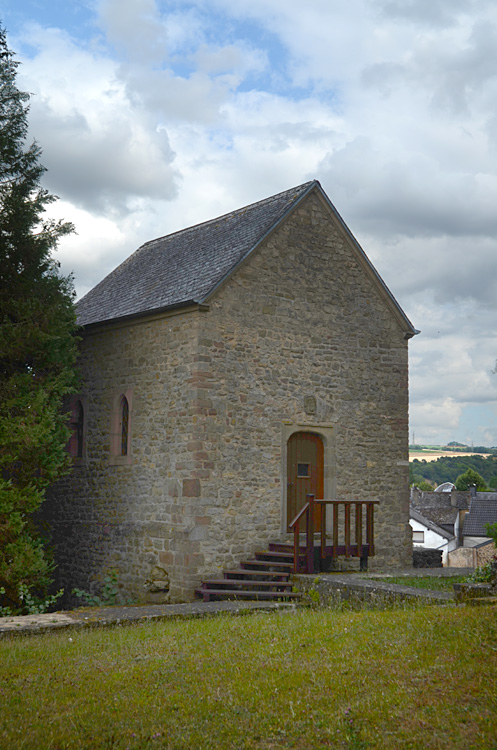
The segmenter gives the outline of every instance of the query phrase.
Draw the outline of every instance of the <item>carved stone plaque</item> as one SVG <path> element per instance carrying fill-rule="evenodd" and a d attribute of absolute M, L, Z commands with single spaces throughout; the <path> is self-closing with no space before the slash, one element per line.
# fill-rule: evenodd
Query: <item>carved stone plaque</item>
<path fill-rule="evenodd" d="M 306 396 L 304 399 L 304 409 L 307 415 L 312 415 L 316 413 L 316 398 L 313 396 Z"/>

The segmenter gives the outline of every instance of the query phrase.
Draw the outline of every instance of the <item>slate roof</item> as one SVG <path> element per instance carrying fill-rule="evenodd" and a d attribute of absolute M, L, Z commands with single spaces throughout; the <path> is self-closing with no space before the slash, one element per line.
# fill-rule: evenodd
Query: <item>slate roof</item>
<path fill-rule="evenodd" d="M 476 498 L 472 498 L 469 511 L 464 518 L 463 532 L 464 536 L 476 536 L 489 537 L 484 526 L 488 523 L 497 523 L 497 492 L 477 493 Z"/>
<path fill-rule="evenodd" d="M 454 534 L 450 532 L 428 519 L 415 509 L 411 505 L 410 512 L 410 517 L 441 536 L 446 539 L 450 540 L 454 538 Z"/>
<path fill-rule="evenodd" d="M 316 183 L 312 181 L 209 221 L 148 242 L 143 245 L 80 300 L 77 304 L 78 324 L 86 325 L 202 301 L 275 225 Z"/>
<path fill-rule="evenodd" d="M 451 505 L 451 497 L 449 493 L 421 492 L 423 493 L 413 493 L 411 500 L 411 509 L 416 511 L 421 514 L 424 518 L 439 526 L 443 527 L 448 530 L 453 530 L 458 514 L 458 508 Z"/>
<path fill-rule="evenodd" d="M 355 250 L 404 325 L 407 338 L 417 333 L 348 229 L 317 181 L 311 181 L 212 220 L 148 242 L 143 245 L 80 300 L 76 305 L 78 325 L 87 326 L 204 302 L 217 288 L 265 238 L 312 190 L 317 189 L 327 202 L 351 240 Z"/>

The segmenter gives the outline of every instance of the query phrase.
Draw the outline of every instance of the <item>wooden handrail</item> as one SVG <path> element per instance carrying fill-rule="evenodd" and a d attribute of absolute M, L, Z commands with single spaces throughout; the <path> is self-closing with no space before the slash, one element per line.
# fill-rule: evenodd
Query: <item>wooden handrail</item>
<path fill-rule="evenodd" d="M 289 525 L 290 527 L 294 529 L 294 572 L 298 573 L 300 569 L 300 542 L 299 538 L 300 528 L 300 521 L 303 516 L 308 513 L 309 507 L 309 502 L 306 502 L 302 508 Z"/>
<path fill-rule="evenodd" d="M 309 506 L 309 505 L 308 501 L 302 508 L 289 525 L 289 527 L 293 528 L 296 523 L 299 522 L 301 517 L 306 513 Z"/>
<path fill-rule="evenodd" d="M 320 509 L 320 554 L 322 560 L 331 555 L 335 559 L 339 552 L 339 506 L 344 505 L 344 545 L 340 553 L 348 557 L 354 555 L 362 558 L 374 555 L 374 507 L 380 501 L 370 500 L 359 500 L 315 499 L 314 494 L 307 494 L 308 500 L 288 526 L 294 530 L 294 572 L 298 573 L 300 569 L 300 522 L 306 515 L 306 532 L 305 553 L 308 573 L 314 573 L 314 504 L 318 505 Z M 326 544 L 326 505 L 331 505 L 333 509 L 332 538 L 331 551 Z M 355 545 L 351 545 L 351 508 L 355 505 Z M 363 546 L 363 505 L 366 505 L 366 542 Z"/>

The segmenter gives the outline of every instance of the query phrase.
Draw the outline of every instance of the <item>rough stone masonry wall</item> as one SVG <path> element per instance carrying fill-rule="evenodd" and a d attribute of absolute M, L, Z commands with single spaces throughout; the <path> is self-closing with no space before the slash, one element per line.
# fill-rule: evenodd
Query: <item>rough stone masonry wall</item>
<path fill-rule="evenodd" d="M 412 566 L 412 549 L 408 507 L 408 439 L 407 346 L 403 330 L 354 256 L 340 229 L 330 222 L 328 210 L 318 198 L 311 196 L 250 258 L 213 297 L 209 311 L 199 319 L 198 361 L 199 417 L 192 460 L 196 463 L 198 502 L 205 506 L 209 522 L 202 531 L 200 569 L 191 573 L 191 581 L 229 567 L 264 544 L 285 534 L 282 513 L 287 481 L 282 475 L 283 424 L 320 432 L 319 424 L 335 427 L 334 473 L 337 497 L 381 500 L 376 515 L 377 555 L 370 567 Z M 305 407 L 308 396 L 315 398 L 316 414 L 308 415 Z"/>
<path fill-rule="evenodd" d="M 168 575 L 174 579 L 173 598 L 180 599 L 186 595 L 184 584 L 193 565 L 197 565 L 195 535 L 204 522 L 197 499 L 192 509 L 190 496 L 195 493 L 195 480 L 190 481 L 192 453 L 192 424 L 195 420 L 195 389 L 191 381 L 191 371 L 194 367 L 199 311 L 86 333 L 82 348 L 81 367 L 82 377 L 81 394 L 85 400 L 87 427 L 84 458 L 71 474 L 54 487 L 44 507 L 44 518 L 52 526 L 57 555 L 57 583 L 69 590 L 74 586 L 86 590 L 98 590 L 107 571 L 117 569 L 119 582 L 128 597 L 139 601 L 145 598 L 163 602 L 167 597 L 166 586 L 153 584 L 154 580 L 167 581 Z M 113 403 L 121 392 L 131 391 L 131 460 L 120 465 L 112 461 L 110 440 Z M 157 592 L 150 598 L 150 590 Z"/>
<path fill-rule="evenodd" d="M 87 589 L 99 584 L 108 570 L 115 568 L 128 595 L 137 600 L 164 600 L 167 593 L 151 581 L 169 579 L 171 602 L 189 598 L 201 578 L 219 573 L 273 538 L 284 536 L 282 509 L 286 488 L 281 465 L 286 449 L 283 430 L 333 428 L 336 447 L 326 449 L 337 497 L 378 499 L 381 503 L 376 514 L 377 567 L 411 564 L 411 536 L 408 518 L 407 346 L 402 329 L 353 254 L 340 228 L 330 221 L 328 207 L 311 195 L 213 297 L 208 311 L 188 312 L 105 329 L 84 335 L 82 366 L 87 425 L 85 459 L 53 491 L 43 513 L 55 531 L 59 584 Z M 129 389 L 132 394 L 131 461 L 117 466 L 109 460 L 112 400 Z M 308 397 L 316 406 L 309 415 Z"/>

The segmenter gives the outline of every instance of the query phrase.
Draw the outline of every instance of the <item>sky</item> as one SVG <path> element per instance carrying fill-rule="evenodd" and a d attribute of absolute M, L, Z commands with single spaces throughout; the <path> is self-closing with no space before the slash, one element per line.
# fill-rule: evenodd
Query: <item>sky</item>
<path fill-rule="evenodd" d="M 497 446 L 497 2 L 489 0 L 157 0 L 0 0 L 0 18 L 20 65 L 17 86 L 32 94 L 29 118 L 30 136 L 41 146 L 45 186 L 59 197 L 50 214 L 74 222 L 78 233 L 62 240 L 57 255 L 64 273 L 73 273 L 79 298 L 145 241 L 214 217 L 313 179 L 317 179 L 414 325 L 421 333 L 410 341 L 410 442 L 439 444 L 454 440 L 467 444 Z"/>

